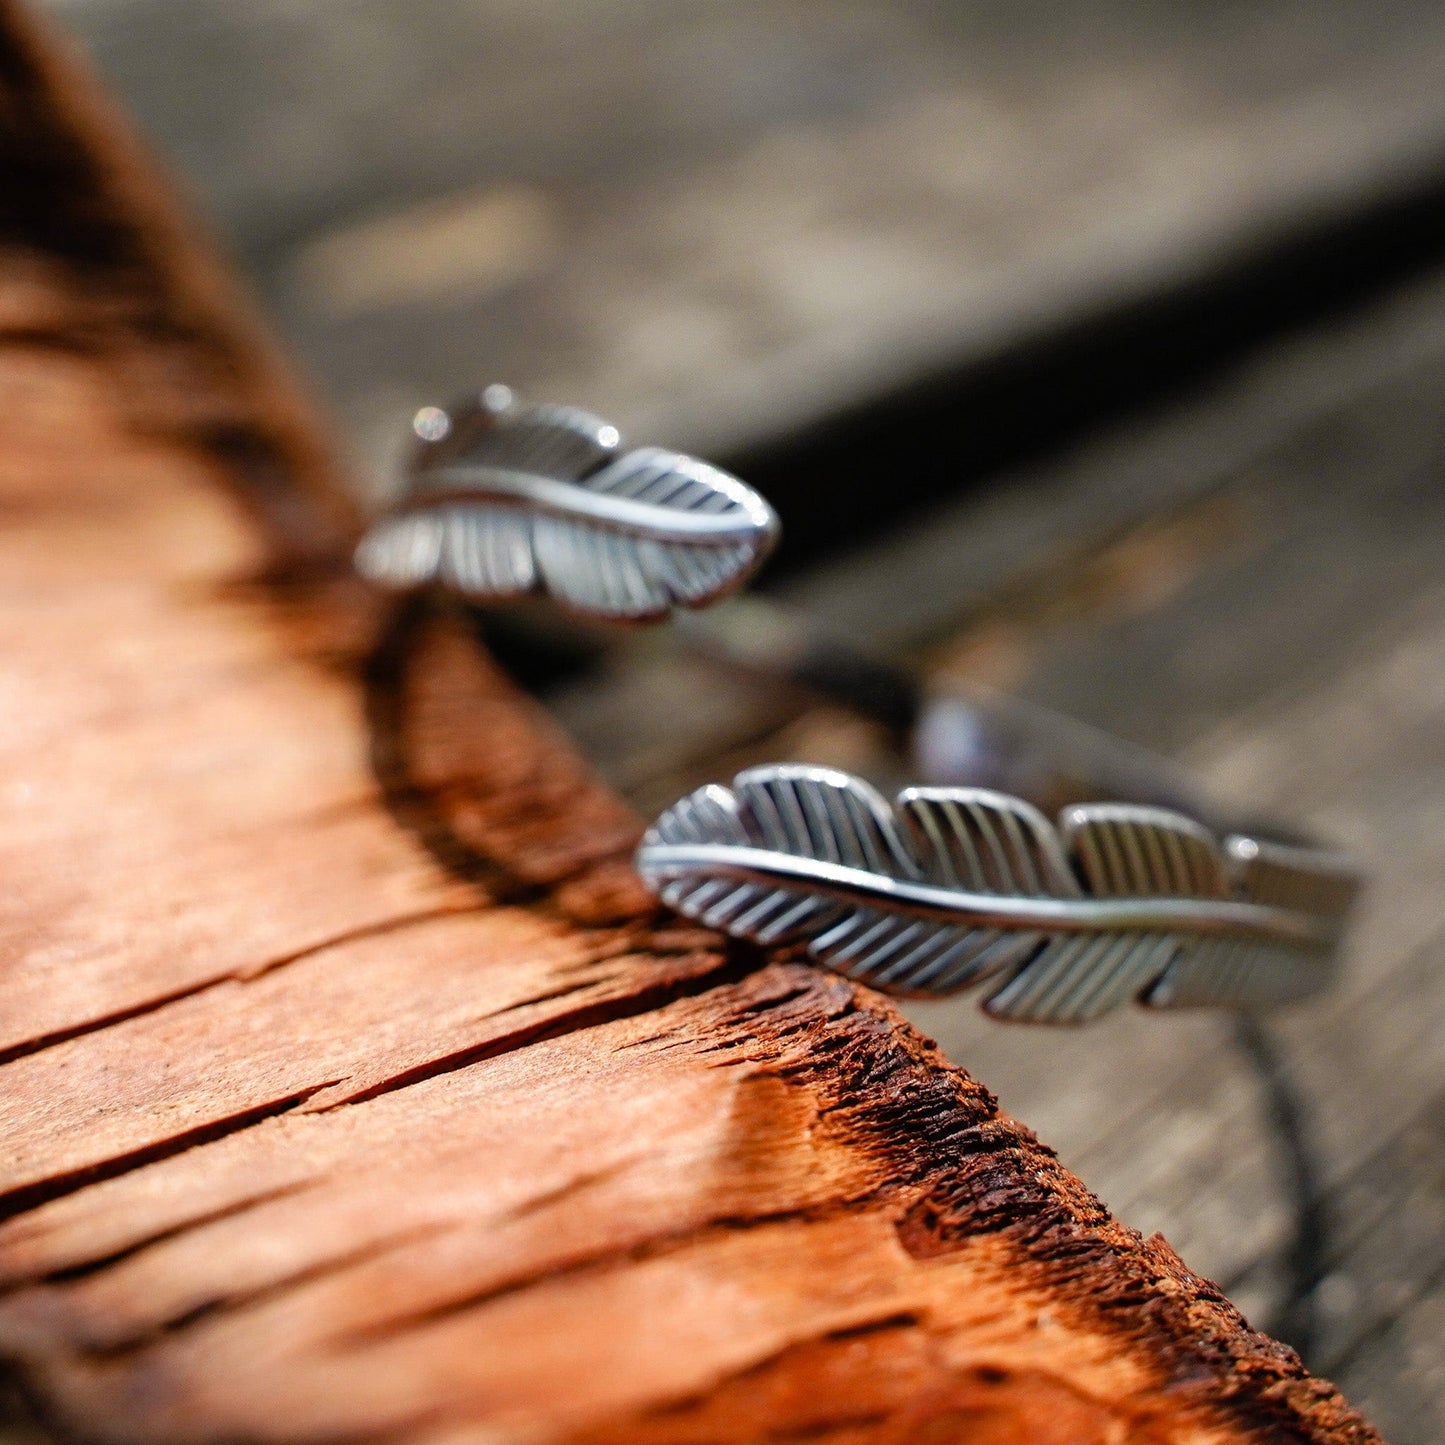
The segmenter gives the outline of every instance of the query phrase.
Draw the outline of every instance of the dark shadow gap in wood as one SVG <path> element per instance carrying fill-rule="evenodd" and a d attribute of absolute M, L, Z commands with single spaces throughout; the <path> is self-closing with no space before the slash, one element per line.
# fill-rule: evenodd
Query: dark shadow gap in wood
<path fill-rule="evenodd" d="M 240 972 L 229 971 L 186 987 L 143 1001 L 129 1008 L 110 1013 L 0 1050 L 0 1066 L 126 1022 L 157 1013 L 175 1004 L 227 985 L 245 985 L 279 969 L 344 945 L 405 930 L 413 926 L 457 915 L 468 910 L 458 907 L 440 907 L 375 922 L 320 941 L 305 948 Z"/>
<path fill-rule="evenodd" d="M 48 1272 L 35 1279 L 18 1278 L 0 1288 L 4 1292 L 31 1284 L 60 1285 L 88 1278 L 129 1260 L 156 1246 L 181 1237 L 193 1230 L 235 1218 L 252 1209 L 287 1198 L 292 1198 L 317 1186 L 311 1181 L 299 1181 L 268 1189 L 189 1218 L 175 1225 L 155 1232 L 104 1255 Z"/>
<path fill-rule="evenodd" d="M 174 1157 L 192 1148 L 225 1138 L 287 1113 L 305 1103 L 307 1099 L 341 1081 L 327 1080 L 285 1097 L 206 1124 L 110 1159 L 14 1189 L 0 1195 L 0 1223 L 93 1184 L 115 1178 L 150 1164 Z"/>
<path fill-rule="evenodd" d="M 620 996 L 599 999 L 463 1049 L 424 1062 L 330 1102 L 315 1112 L 324 1112 L 361 1103 L 454 1072 L 531 1045 L 660 1010 L 670 1004 L 740 981 L 750 972 L 765 966 L 766 960 L 758 951 L 737 945 L 720 957 L 716 966 L 690 976 L 669 976 Z M 538 1000 L 529 1000 L 519 1009 L 533 1006 Z M 567 991 L 583 992 L 586 985 Z"/>

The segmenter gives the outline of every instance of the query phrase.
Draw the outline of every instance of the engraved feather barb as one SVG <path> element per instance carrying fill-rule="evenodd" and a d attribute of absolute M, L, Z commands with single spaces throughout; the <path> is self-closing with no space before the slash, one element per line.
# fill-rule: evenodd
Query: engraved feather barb
<path fill-rule="evenodd" d="M 1160 1006 L 1206 1002 L 1249 1008 L 1311 993 L 1328 982 L 1356 880 L 1340 860 L 1326 853 L 1233 836 L 1222 846 L 1194 819 L 1159 808 L 1109 803 L 1069 808 L 1056 826 L 1021 799 L 972 788 L 908 788 L 891 805 L 869 785 L 842 772 L 798 765 L 773 765 L 741 773 L 730 788 L 708 785 L 673 804 L 647 832 L 636 862 L 645 883 L 667 904 L 692 919 L 766 946 L 802 942 L 819 962 L 888 992 L 931 997 L 992 980 L 985 1008 L 1001 1017 L 1040 1023 L 1090 1020 L 1132 997 Z"/>
<path fill-rule="evenodd" d="M 359 572 L 381 585 L 405 590 L 440 583 L 474 599 L 493 599 L 543 592 L 575 611 L 613 619 L 638 620 L 666 615 L 672 608 L 707 606 L 738 587 L 760 566 L 778 539 L 777 517 L 761 495 L 728 473 L 694 458 L 652 447 L 623 451 L 618 430 L 598 417 L 569 406 L 519 404 L 507 388 L 490 387 L 475 401 L 448 411 L 425 407 L 414 423 L 420 446 L 408 470 L 406 492 L 371 528 L 356 551 Z"/>

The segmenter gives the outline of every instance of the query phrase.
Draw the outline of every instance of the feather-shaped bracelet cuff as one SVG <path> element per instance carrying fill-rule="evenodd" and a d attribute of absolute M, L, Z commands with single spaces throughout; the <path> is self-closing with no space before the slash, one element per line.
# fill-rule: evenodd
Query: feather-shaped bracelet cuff
<path fill-rule="evenodd" d="M 804 944 L 816 961 L 889 992 L 932 997 L 988 982 L 987 1010 L 998 1017 L 1035 1022 L 1085 1022 L 1134 997 L 1155 1005 L 1214 1004 L 1250 1009 L 1308 995 L 1325 986 L 1334 972 L 1341 934 L 1359 882 L 1346 861 L 1328 852 L 1237 834 L 1220 840 L 1185 814 L 1151 806 L 1104 802 L 1068 807 L 1056 825 L 1030 804 L 1002 793 L 964 787 L 906 789 L 891 805 L 867 783 L 832 769 L 777 764 L 741 773 L 730 788 L 707 785 L 668 808 L 646 834 L 636 857 L 639 873 L 665 903 L 692 919 L 763 945 Z"/>
<path fill-rule="evenodd" d="M 410 589 L 439 583 L 473 599 L 499 599 L 540 592 L 583 614 L 621 621 L 663 617 L 675 607 L 704 607 L 738 588 L 756 571 L 778 540 L 778 520 L 764 498 L 736 478 L 695 458 L 653 447 L 624 451 L 617 427 L 570 405 L 521 405 L 507 387 L 494 386 L 451 410 L 425 407 L 412 423 L 419 446 L 407 470 L 405 490 L 392 508 L 374 523 L 356 551 L 357 567 L 366 578 L 391 588 Z"/>
<path fill-rule="evenodd" d="M 1008 791 L 971 787 L 908 788 L 891 805 L 865 782 L 831 770 L 786 764 L 741 773 L 730 788 L 708 786 L 672 805 L 648 831 L 636 858 L 640 874 L 664 902 L 689 917 L 762 945 L 802 944 L 817 961 L 891 992 L 932 997 L 987 982 L 986 1009 L 1003 1018 L 1057 1022 L 1089 1020 L 1131 997 L 1156 1005 L 1211 1003 L 1250 1008 L 1311 994 L 1330 980 L 1357 876 L 1337 855 L 1239 832 L 1219 836 L 1185 813 L 1156 805 L 1174 790 L 1158 769 L 1085 741 L 1075 728 L 1067 740 L 1102 791 L 1153 797 L 1151 804 L 1089 803 L 1064 808 L 1056 823 Z M 493 386 L 454 409 L 424 408 L 412 423 L 417 442 L 401 498 L 364 536 L 355 558 L 364 576 L 398 590 L 439 584 L 477 601 L 540 593 L 589 616 L 638 621 L 708 605 L 740 587 L 778 540 L 778 519 L 760 494 L 725 472 L 693 458 L 651 447 L 624 452 L 617 428 L 574 406 L 520 404 L 508 388 Z M 924 699 L 917 681 L 897 669 L 837 664 L 836 656 L 794 625 L 694 633 L 714 653 L 810 684 L 826 673 L 867 699 L 884 673 L 930 775 L 984 780 L 1006 753 L 977 728 L 982 715 Z M 1039 748 L 1015 749 L 1037 773 Z"/>

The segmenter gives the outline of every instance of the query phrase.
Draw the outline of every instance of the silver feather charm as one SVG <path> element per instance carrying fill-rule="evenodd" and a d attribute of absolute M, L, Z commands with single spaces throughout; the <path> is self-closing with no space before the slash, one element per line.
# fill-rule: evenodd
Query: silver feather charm
<path fill-rule="evenodd" d="M 741 773 L 730 788 L 706 786 L 670 807 L 645 835 L 636 857 L 639 873 L 665 904 L 706 925 L 766 946 L 801 941 L 819 962 L 887 991 L 914 996 L 943 995 L 985 980 L 998 980 L 985 1006 L 1000 1017 L 1039 1022 L 1076 1022 L 1094 1018 L 1132 997 L 1160 1005 L 1209 1002 L 1248 1007 L 1310 993 L 1328 982 L 1355 881 L 1332 855 L 1231 837 L 1223 851 L 1204 827 L 1179 813 L 1124 804 L 1099 804 L 1067 809 L 1059 828 L 1022 800 L 976 788 L 908 789 L 891 805 L 868 784 L 835 770 L 776 764 Z"/>
<path fill-rule="evenodd" d="M 545 593 L 575 611 L 606 618 L 636 620 L 665 616 L 673 607 L 707 606 L 741 585 L 761 564 L 778 539 L 777 516 L 758 493 L 727 473 L 695 458 L 653 447 L 623 452 L 618 429 L 589 413 L 567 406 L 518 404 L 506 388 L 491 387 L 476 402 L 448 412 L 426 407 L 414 425 L 422 444 L 409 469 L 407 490 L 394 508 L 375 523 L 357 548 L 356 565 L 366 578 L 392 588 L 409 589 L 440 583 L 476 600 Z"/>

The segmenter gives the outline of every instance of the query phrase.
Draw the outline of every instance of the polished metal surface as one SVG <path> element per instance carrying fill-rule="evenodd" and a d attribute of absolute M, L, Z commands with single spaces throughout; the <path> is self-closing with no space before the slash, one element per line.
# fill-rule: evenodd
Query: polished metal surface
<path fill-rule="evenodd" d="M 412 423 L 419 445 L 408 469 L 406 490 L 393 509 L 374 524 L 356 551 L 361 574 L 382 585 L 405 590 L 439 583 L 473 599 L 497 599 L 542 592 L 576 612 L 610 619 L 639 620 L 664 616 L 675 607 L 705 607 L 745 583 L 778 540 L 777 517 L 758 493 L 724 471 L 689 456 L 652 447 L 623 452 L 618 428 L 574 407 L 520 404 L 507 388 L 493 386 L 475 401 L 449 411 L 424 407 Z"/>
<path fill-rule="evenodd" d="M 1207 1003 L 1249 1008 L 1309 995 L 1329 983 L 1357 880 L 1346 862 L 1329 852 L 1234 833 L 1220 843 L 1200 822 L 1170 809 L 1126 803 L 1080 804 L 1063 809 L 1057 826 L 1023 800 L 976 787 L 910 788 L 890 804 L 867 783 L 833 769 L 776 764 L 740 773 L 730 789 L 711 784 L 674 803 L 647 832 L 636 857 L 641 876 L 665 903 L 692 919 L 766 946 L 803 942 L 816 960 L 883 990 L 911 996 L 944 995 L 991 979 L 997 982 L 984 1007 L 997 1016 L 1032 1022 L 1081 1022 L 1134 997 L 1156 1006 Z"/>

